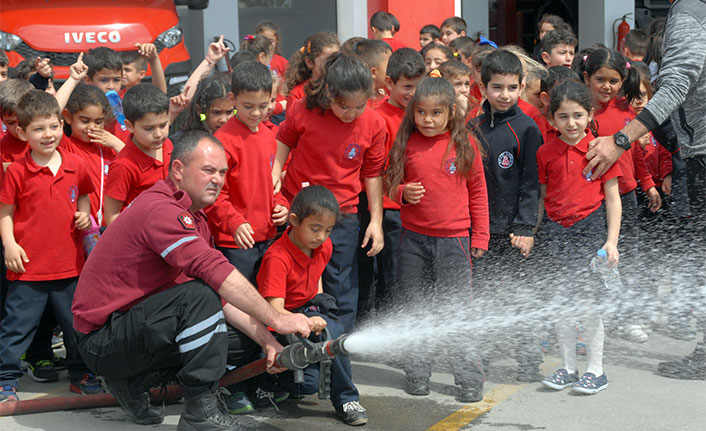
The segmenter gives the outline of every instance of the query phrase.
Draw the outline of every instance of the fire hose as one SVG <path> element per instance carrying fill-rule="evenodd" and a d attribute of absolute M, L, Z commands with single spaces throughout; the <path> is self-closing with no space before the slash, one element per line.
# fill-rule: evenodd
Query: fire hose
<path fill-rule="evenodd" d="M 344 344 L 348 335 L 344 334 L 336 339 L 322 341 L 315 343 L 302 338 L 286 346 L 275 358 L 276 366 L 286 368 L 295 372 L 295 381 L 300 383 L 303 379 L 303 370 L 311 364 L 329 361 L 336 356 L 349 356 Z M 0 404 L 0 416 L 8 416 L 56 411 L 119 406 L 118 402 L 110 393 L 90 395 L 67 396 L 15 401 L 7 401 Z M 228 386 L 252 378 L 265 372 L 267 368 L 265 357 L 237 368 L 225 374 L 219 381 L 219 386 Z M 166 391 L 158 388 L 151 389 L 150 394 L 153 402 L 164 402 L 178 400 L 184 395 L 180 385 L 171 385 L 166 387 Z"/>

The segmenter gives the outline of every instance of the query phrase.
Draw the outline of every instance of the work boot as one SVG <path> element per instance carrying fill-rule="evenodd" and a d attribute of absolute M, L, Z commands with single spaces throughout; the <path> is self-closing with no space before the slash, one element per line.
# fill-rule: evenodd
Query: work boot
<path fill-rule="evenodd" d="M 223 399 L 221 392 L 216 389 L 212 389 L 195 396 L 186 399 L 184 409 L 177 427 L 177 431 L 218 431 L 222 430 L 237 431 L 253 431 L 250 427 L 240 424 L 235 417 L 227 413 L 227 408 Z"/>
<path fill-rule="evenodd" d="M 103 378 L 106 384 L 110 393 L 114 396 L 133 422 L 143 425 L 156 424 L 162 423 L 164 414 L 160 411 L 150 407 L 150 395 L 147 386 L 145 385 L 147 374 L 142 374 L 125 379 L 119 379 Z"/>
<path fill-rule="evenodd" d="M 670 378 L 693 380 L 702 380 L 706 379 L 706 352 L 697 348 L 694 352 L 687 356 L 673 361 L 657 363 L 657 374 Z"/>

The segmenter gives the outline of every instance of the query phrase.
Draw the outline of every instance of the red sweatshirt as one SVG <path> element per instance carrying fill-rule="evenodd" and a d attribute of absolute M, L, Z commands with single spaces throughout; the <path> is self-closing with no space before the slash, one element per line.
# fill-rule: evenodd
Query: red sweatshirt
<path fill-rule="evenodd" d="M 657 187 L 661 187 L 663 181 L 666 176 L 671 174 L 673 170 L 672 157 L 671 153 L 668 150 L 658 143 L 650 132 L 650 139 L 644 150 L 641 146 L 637 146 L 636 151 L 642 152 L 648 169 Z"/>
<path fill-rule="evenodd" d="M 401 48 L 407 47 L 407 45 L 393 37 L 391 38 L 383 38 L 382 41 L 388 43 L 392 49 L 393 52 Z"/>
<path fill-rule="evenodd" d="M 387 161 L 390 151 L 394 143 L 398 131 L 405 113 L 405 109 L 392 105 L 387 101 L 379 106 L 376 111 L 381 116 L 385 122 L 387 134 L 385 144 L 385 155 Z M 400 209 L 400 205 L 392 200 L 386 195 L 383 197 L 383 208 L 399 210 Z"/>
<path fill-rule="evenodd" d="M 421 182 L 427 192 L 416 205 L 402 205 L 400 214 L 402 226 L 406 229 L 425 235 L 437 237 L 468 237 L 468 229 L 472 227 L 471 247 L 487 250 L 489 238 L 489 218 L 487 192 L 482 159 L 479 152 L 477 143 L 471 138 L 470 142 L 475 154 L 472 167 L 468 176 L 461 176 L 457 171 L 455 150 L 449 148 L 450 132 L 427 138 L 416 130 L 410 137 L 407 143 L 404 183 Z M 402 202 L 404 184 L 398 187 L 397 201 Z"/>
<path fill-rule="evenodd" d="M 1 158 L 3 163 L 10 163 L 23 158 L 29 147 L 26 141 L 23 141 L 14 137 L 8 131 L 0 141 L 0 150 Z"/>
<path fill-rule="evenodd" d="M 544 139 L 546 135 L 547 130 L 546 128 L 548 124 L 545 117 L 541 113 L 538 108 L 522 99 L 518 99 L 518 106 L 523 112 L 525 114 L 529 116 L 534 120 L 538 127 Z"/>
<path fill-rule="evenodd" d="M 308 83 L 308 79 L 307 81 L 302 82 L 294 87 L 295 88 L 290 89 L 289 93 L 286 99 L 287 103 L 287 110 L 291 109 L 295 102 L 306 97 L 306 93 L 303 87 Z"/>

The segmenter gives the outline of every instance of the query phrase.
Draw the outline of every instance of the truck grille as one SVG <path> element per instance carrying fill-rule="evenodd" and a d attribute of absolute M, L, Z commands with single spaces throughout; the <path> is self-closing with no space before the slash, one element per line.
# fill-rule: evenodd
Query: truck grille
<path fill-rule="evenodd" d="M 68 67 L 75 63 L 78 58 L 79 52 L 53 52 L 39 51 L 32 48 L 23 41 L 14 51 L 26 59 L 34 58 L 38 57 L 43 58 L 49 58 L 53 66 L 63 66 Z M 156 41 L 154 42 L 158 52 L 160 52 L 166 47 L 162 44 Z"/>

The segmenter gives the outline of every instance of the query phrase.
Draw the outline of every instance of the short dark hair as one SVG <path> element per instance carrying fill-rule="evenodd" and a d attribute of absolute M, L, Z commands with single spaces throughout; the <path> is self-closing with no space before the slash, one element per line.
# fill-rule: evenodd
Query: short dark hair
<path fill-rule="evenodd" d="M 460 36 L 455 39 L 449 43 L 449 47 L 462 55 L 467 58 L 472 57 L 476 44 L 474 40 L 467 36 Z"/>
<path fill-rule="evenodd" d="M 4 67 L 9 65 L 9 59 L 7 55 L 4 50 L 0 50 L 0 66 Z"/>
<path fill-rule="evenodd" d="M 572 46 L 576 48 L 578 41 L 572 31 L 566 26 L 561 26 L 555 30 L 548 32 L 541 41 L 541 47 L 542 51 L 551 54 L 551 52 L 557 45 L 564 44 Z"/>
<path fill-rule="evenodd" d="M 21 98 L 23 96 L 35 88 L 27 80 L 19 79 L 9 79 L 0 83 L 0 115 L 11 115 L 16 112 L 17 104 Z"/>
<path fill-rule="evenodd" d="M 426 71 L 424 60 L 420 53 L 412 48 L 405 47 L 397 50 L 390 56 L 387 67 L 386 74 L 395 83 L 404 76 L 405 78 L 410 79 L 416 78 L 425 75 Z"/>
<path fill-rule="evenodd" d="M 122 64 L 120 54 L 108 47 L 97 47 L 89 50 L 83 57 L 83 61 L 88 68 L 87 75 L 91 80 L 96 73 L 101 70 L 106 69 L 122 73 Z"/>
<path fill-rule="evenodd" d="M 541 29 L 541 26 L 545 23 L 549 23 L 556 29 L 565 24 L 565 21 L 560 17 L 556 15 L 544 13 L 540 19 L 537 23 L 537 29 L 538 33 Z"/>
<path fill-rule="evenodd" d="M 522 83 L 523 75 L 522 63 L 516 55 L 506 50 L 496 50 L 490 53 L 483 61 L 481 72 L 481 78 L 484 85 L 487 85 L 494 74 L 505 75 L 514 75 L 518 76 L 518 81 Z"/>
<path fill-rule="evenodd" d="M 370 19 L 370 26 L 382 31 L 393 31 L 394 27 L 393 21 L 388 13 L 384 11 L 378 11 L 373 14 Z"/>
<path fill-rule="evenodd" d="M 352 50 L 354 55 L 358 56 L 369 68 L 376 67 L 380 64 L 386 54 L 391 53 L 392 49 L 389 44 L 381 40 L 371 39 L 363 39 L 355 43 Z"/>
<path fill-rule="evenodd" d="M 125 51 L 120 53 L 120 58 L 123 66 L 126 66 L 135 63 L 135 67 L 139 70 L 146 71 L 147 69 L 147 58 L 143 56 L 136 50 L 129 51 Z"/>
<path fill-rule="evenodd" d="M 273 82 L 271 73 L 267 66 L 255 61 L 247 61 L 237 65 L 233 70 L 231 77 L 231 92 L 235 97 L 242 92 L 256 92 L 263 91 L 269 94 L 272 92 Z"/>
<path fill-rule="evenodd" d="M 320 215 L 329 212 L 337 219 L 339 214 L 339 206 L 335 197 L 331 191 L 324 186 L 316 185 L 302 188 L 295 196 L 292 201 L 290 208 L 290 214 L 295 214 L 300 221 L 305 219 L 310 216 L 315 215 Z"/>
<path fill-rule="evenodd" d="M 354 47 L 356 43 L 362 40 L 366 40 L 366 38 L 357 36 L 353 36 L 345 41 L 340 47 L 340 51 L 345 53 L 346 54 L 351 55 L 355 55 L 353 51 Z"/>
<path fill-rule="evenodd" d="M 389 16 L 393 26 L 393 32 L 395 33 L 399 32 L 400 28 L 400 23 L 396 16 L 394 14 L 390 13 L 388 13 Z"/>
<path fill-rule="evenodd" d="M 457 16 L 453 16 L 448 18 L 443 21 L 440 27 L 442 29 L 445 27 L 449 27 L 457 33 L 465 32 L 467 29 L 467 25 L 466 21 L 462 18 Z"/>
<path fill-rule="evenodd" d="M 433 24 L 427 24 L 420 29 L 419 33 L 422 34 L 430 34 L 432 38 L 432 40 L 436 40 L 441 38 L 441 32 L 439 27 Z"/>
<path fill-rule="evenodd" d="M 443 78 L 450 79 L 455 76 L 463 75 L 470 76 L 471 72 L 467 65 L 457 59 L 451 59 L 441 64 L 439 68 Z"/>
<path fill-rule="evenodd" d="M 48 118 L 55 114 L 58 120 L 61 120 L 61 114 L 59 104 L 54 96 L 40 90 L 32 89 L 21 97 L 17 104 L 16 113 L 19 127 L 24 129 L 34 120 L 38 118 Z"/>
<path fill-rule="evenodd" d="M 232 70 L 239 64 L 246 61 L 258 61 L 255 55 L 248 51 L 238 51 L 230 57 L 230 62 Z"/>
<path fill-rule="evenodd" d="M 497 49 L 489 45 L 485 44 L 483 45 L 477 45 L 474 50 L 472 56 L 472 65 L 477 68 L 482 66 L 483 62 L 488 55 Z"/>
<path fill-rule="evenodd" d="M 148 83 L 140 83 L 129 89 L 126 93 L 122 101 L 125 118 L 133 124 L 144 116 L 149 113 L 160 114 L 169 112 L 169 98 L 158 88 L 152 84 Z"/>
<path fill-rule="evenodd" d="M 548 73 L 545 77 L 541 79 L 540 87 L 540 91 L 550 93 L 548 92 L 559 83 L 568 80 L 575 81 L 581 83 L 583 83 L 577 74 L 571 69 L 564 66 L 553 66 L 548 69 Z"/>
<path fill-rule="evenodd" d="M 639 29 L 633 29 L 628 32 L 625 38 L 625 46 L 631 53 L 635 55 L 644 57 L 646 55 L 649 38 L 646 31 Z"/>
<path fill-rule="evenodd" d="M 183 165 L 188 165 L 200 142 L 205 139 L 222 149 L 223 149 L 222 143 L 210 133 L 200 130 L 191 130 L 185 132 L 177 139 L 173 142 L 173 149 L 171 155 L 170 167 L 172 167 L 175 160 L 179 160 Z"/>

